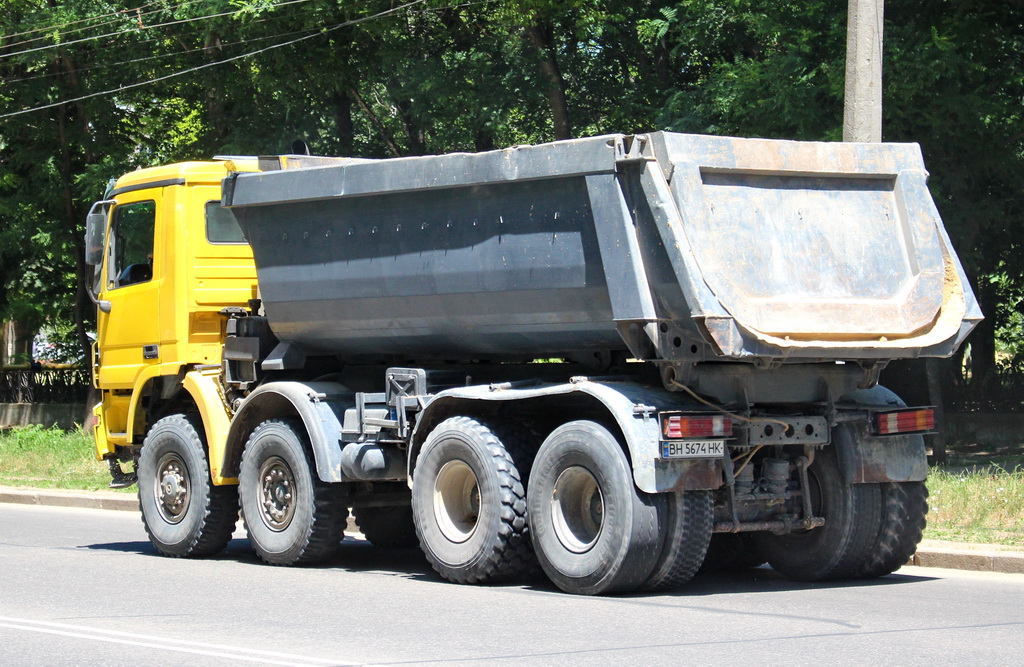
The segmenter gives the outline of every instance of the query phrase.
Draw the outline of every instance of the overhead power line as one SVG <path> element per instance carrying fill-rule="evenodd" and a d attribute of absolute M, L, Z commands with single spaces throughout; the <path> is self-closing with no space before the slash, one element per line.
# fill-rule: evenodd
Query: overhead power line
<path fill-rule="evenodd" d="M 158 3 L 152 2 L 133 9 L 126 9 L 95 16 L 65 23 L 35 28 L 21 32 L 4 35 L 8 38 L 18 37 L 39 32 L 58 30 L 74 25 L 85 22 L 89 22 L 122 14 L 126 12 L 135 12 Z M 196 2 L 201 0 L 189 0 L 189 2 Z M 190 3 L 181 3 L 185 5 Z"/>
<path fill-rule="evenodd" d="M 66 35 L 120 22 L 126 17 L 136 18 L 149 16 L 157 13 L 170 12 L 185 6 L 199 2 L 204 0 L 187 0 L 178 4 L 143 12 L 142 10 L 159 3 L 153 2 L 134 8 L 128 8 L 109 13 L 60 24 L 34 28 L 23 32 L 4 35 L 6 39 L 43 32 L 48 33 L 58 32 L 57 37 L 61 37 Z M 54 37 L 51 33 L 5 44 L 6 49 Z M 91 25 L 82 26 L 69 30 L 65 29 L 82 23 L 91 23 Z M 100 19 L 111 19 L 104 21 Z"/>
<path fill-rule="evenodd" d="M 294 39 L 272 45 L 216 61 L 193 67 L 188 69 L 114 88 L 27 109 L 0 114 L 0 120 L 34 112 L 57 107 L 62 105 L 120 92 L 189 74 L 253 56 L 282 47 L 291 45 L 325 35 L 340 29 L 372 20 L 403 12 L 416 5 L 424 3 L 426 0 L 412 0 L 412 1 L 372 15 L 343 22 L 322 30 Z"/>
<path fill-rule="evenodd" d="M 211 49 L 263 42 L 293 35 L 309 33 L 310 28 L 293 30 L 265 36 L 255 37 L 229 42 L 218 42 L 215 47 L 205 46 L 177 51 L 161 53 L 147 56 L 116 61 L 99 62 L 95 64 L 76 67 L 76 72 L 80 73 L 89 71 L 106 69 L 122 65 L 177 57 Z M 63 72 L 51 71 L 13 78 L 6 78 L 0 79 L 5 84 L 11 84 L 58 77 L 63 75 Z M 285 13 L 276 13 L 254 20 L 250 25 L 254 26 L 273 22 L 286 20 L 292 17 Z M 133 49 L 147 44 L 164 41 L 166 36 L 154 33 L 155 36 L 147 39 L 132 42 Z M 350 6 L 368 4 L 374 0 L 351 0 Z M 189 0 L 195 2 L 201 0 Z"/>
<path fill-rule="evenodd" d="M 242 44 L 250 44 L 267 41 L 300 34 L 309 34 L 309 29 L 295 30 L 277 34 L 228 42 L 219 42 L 216 47 L 202 46 L 194 48 L 117 61 L 99 63 L 75 68 L 77 73 L 98 70 L 108 69 L 112 67 L 177 57 L 210 50 L 212 48 L 223 48 L 235 46 Z M 23 77 L 3 80 L 4 83 L 18 83 L 62 76 L 64 72 L 47 72 Z M 139 44 L 157 41 L 162 38 L 144 41 Z"/>
<path fill-rule="evenodd" d="M 133 27 L 133 28 L 72 40 L 65 42 L 36 47 L 0 55 L 0 59 L 68 46 L 88 41 L 92 41 L 125 34 L 138 32 L 141 28 Z M 160 28 L 216 18 L 235 15 L 248 11 L 244 8 L 226 12 L 159 23 L 148 26 L 141 29 L 151 29 Z M 310 0 L 286 0 L 285 2 L 277 3 L 271 6 L 274 8 L 306 2 Z"/>

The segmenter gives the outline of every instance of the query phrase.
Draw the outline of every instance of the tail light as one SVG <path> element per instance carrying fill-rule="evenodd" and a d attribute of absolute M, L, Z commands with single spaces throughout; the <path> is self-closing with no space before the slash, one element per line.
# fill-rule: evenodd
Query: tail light
<path fill-rule="evenodd" d="M 934 409 L 930 408 L 923 409 L 911 409 L 880 413 L 875 414 L 875 428 L 878 435 L 892 435 L 906 433 L 915 433 L 933 430 L 935 425 Z"/>
<path fill-rule="evenodd" d="M 729 417 L 721 415 L 697 415 L 661 414 L 661 428 L 664 439 L 669 440 L 674 440 L 691 438 L 728 437 L 732 435 L 732 422 Z"/>

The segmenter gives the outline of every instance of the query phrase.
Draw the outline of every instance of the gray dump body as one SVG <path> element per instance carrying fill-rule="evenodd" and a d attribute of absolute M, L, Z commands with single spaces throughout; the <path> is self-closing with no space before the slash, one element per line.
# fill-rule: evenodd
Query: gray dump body
<path fill-rule="evenodd" d="M 982 316 L 926 187 L 926 174 L 918 145 L 813 143 L 656 133 L 636 137 L 613 135 L 482 153 L 369 161 L 343 160 L 296 168 L 284 158 L 273 171 L 233 174 L 224 183 L 224 200 L 242 223 L 255 255 L 261 293 L 274 334 L 310 353 L 399 356 L 409 359 L 540 358 L 622 351 L 637 358 L 692 362 L 720 359 L 771 360 L 866 360 L 949 355 Z"/>

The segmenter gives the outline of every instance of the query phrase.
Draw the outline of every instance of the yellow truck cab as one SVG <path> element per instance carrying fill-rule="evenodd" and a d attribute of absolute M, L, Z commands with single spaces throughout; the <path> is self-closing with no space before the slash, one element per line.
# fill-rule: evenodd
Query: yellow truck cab
<path fill-rule="evenodd" d="M 221 181 L 229 172 L 256 171 L 256 159 L 226 159 L 212 162 L 187 162 L 140 170 L 121 177 L 90 212 L 87 235 L 89 263 L 96 267 L 92 292 L 98 306 L 97 335 L 93 358 L 94 382 L 102 397 L 94 409 L 96 455 L 111 462 L 116 485 L 131 485 L 135 475 L 119 475 L 118 461 L 131 461 L 148 430 L 162 415 L 196 413 L 214 463 L 229 422 L 229 412 L 215 377 L 220 371 L 225 322 L 224 309 L 244 307 L 256 297 L 257 281 L 252 252 L 231 212 L 221 207 Z M 211 474 L 217 484 L 235 482 L 221 477 L 215 462 Z"/>

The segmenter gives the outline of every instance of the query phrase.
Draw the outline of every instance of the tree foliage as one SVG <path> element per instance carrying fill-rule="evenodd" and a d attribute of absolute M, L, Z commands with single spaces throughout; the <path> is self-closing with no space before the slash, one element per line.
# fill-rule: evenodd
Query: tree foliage
<path fill-rule="evenodd" d="M 38 325 L 55 320 L 76 321 L 83 345 L 91 311 L 82 284 L 81 220 L 107 180 L 136 167 L 221 154 L 285 153 L 300 138 L 318 153 L 372 157 L 480 150 L 565 137 L 656 129 L 835 141 L 841 137 L 846 18 L 845 4 L 815 0 L 765 3 L 748 0 L 273 0 L 77 0 L 5 0 L 0 25 L 0 314 Z M 932 175 L 931 186 L 988 317 L 971 345 L 975 379 L 998 374 L 997 352 L 1024 359 L 1019 337 L 1024 286 L 1019 175 L 1024 152 L 1020 101 L 1024 96 L 1024 4 L 989 0 L 888 0 L 885 15 L 884 138 L 920 142 Z"/>

